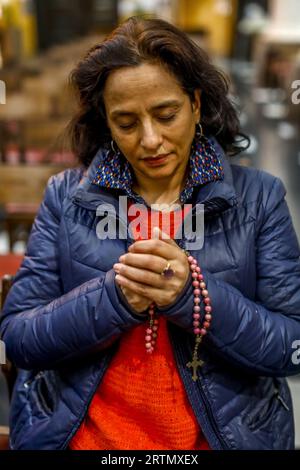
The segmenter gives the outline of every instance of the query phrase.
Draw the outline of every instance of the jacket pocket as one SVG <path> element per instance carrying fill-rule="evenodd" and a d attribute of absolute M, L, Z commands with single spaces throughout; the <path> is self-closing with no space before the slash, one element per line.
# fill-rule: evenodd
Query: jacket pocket
<path fill-rule="evenodd" d="M 264 399 L 257 411 L 257 407 L 254 412 L 249 414 L 246 421 L 249 429 L 253 430 L 263 428 L 272 428 L 274 414 L 279 411 L 284 409 L 288 412 L 290 412 L 290 408 L 286 401 L 282 395 L 279 387 L 275 386 L 271 397 Z"/>
<path fill-rule="evenodd" d="M 25 385 L 29 388 L 28 392 L 30 396 L 30 399 L 34 412 L 41 413 L 48 415 L 52 414 L 56 407 L 58 399 L 57 393 L 57 381 L 55 371 L 42 371 L 37 374 L 32 381 Z"/>

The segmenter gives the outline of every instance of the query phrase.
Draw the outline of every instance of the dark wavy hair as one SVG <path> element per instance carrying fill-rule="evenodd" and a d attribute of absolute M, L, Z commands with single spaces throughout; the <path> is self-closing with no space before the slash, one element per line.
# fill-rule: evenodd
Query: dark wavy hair
<path fill-rule="evenodd" d="M 215 136 L 228 155 L 235 155 L 249 146 L 249 138 L 241 133 L 237 111 L 228 97 L 229 83 L 225 75 L 214 66 L 205 52 L 189 38 L 187 34 L 166 21 L 157 18 L 131 17 L 119 26 L 100 43 L 93 46 L 70 74 L 70 82 L 74 89 L 78 98 L 79 106 L 78 112 L 69 123 L 68 130 L 71 140 L 71 148 L 81 163 L 86 167 L 90 164 L 97 151 L 101 146 L 106 147 L 111 141 L 110 131 L 106 123 L 106 116 L 103 98 L 104 85 L 109 74 L 114 70 L 130 66 L 138 66 L 144 63 L 158 63 L 167 68 L 173 75 L 193 102 L 195 89 L 201 89 L 201 123 L 203 127 L 204 134 Z"/>

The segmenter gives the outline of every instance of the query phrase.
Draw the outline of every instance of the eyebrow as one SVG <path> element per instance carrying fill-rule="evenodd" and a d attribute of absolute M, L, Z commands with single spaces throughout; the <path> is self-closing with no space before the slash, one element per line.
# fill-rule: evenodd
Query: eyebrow
<path fill-rule="evenodd" d="M 180 107 L 181 103 L 180 101 L 176 100 L 172 99 L 174 100 L 167 100 L 156 105 L 151 107 L 149 111 L 153 111 L 161 109 L 167 107 Z M 134 112 L 124 111 L 126 110 L 115 109 L 111 114 L 112 119 L 113 117 L 126 116 L 135 115 L 135 113 Z"/>

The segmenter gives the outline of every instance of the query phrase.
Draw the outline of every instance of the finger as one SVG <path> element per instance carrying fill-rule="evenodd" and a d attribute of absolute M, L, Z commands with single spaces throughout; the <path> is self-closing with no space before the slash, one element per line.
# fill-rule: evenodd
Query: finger
<path fill-rule="evenodd" d="M 155 299 L 157 304 L 161 304 L 164 300 L 165 295 L 163 290 L 140 283 L 127 278 L 118 274 L 115 278 L 118 283 L 123 286 L 129 289 L 135 293 L 147 298 L 151 300 Z"/>
<path fill-rule="evenodd" d="M 178 255 L 179 247 L 175 241 L 171 239 L 167 240 L 157 239 L 151 238 L 153 239 L 135 241 L 136 242 L 129 246 L 129 252 L 144 253 L 149 253 L 157 255 L 162 257 L 166 259 L 175 259 Z"/>
<path fill-rule="evenodd" d="M 153 272 L 160 274 L 166 265 L 166 259 L 162 257 L 150 254 L 138 253 L 127 253 L 119 257 L 119 262 L 138 268 L 146 269 Z M 115 270 L 115 265 L 120 265 L 117 263 L 113 266 Z"/>
<path fill-rule="evenodd" d="M 171 280 L 167 279 L 160 274 L 162 270 L 161 269 L 159 273 L 155 273 L 152 271 L 147 270 L 120 263 L 113 266 L 119 274 L 125 277 L 134 281 L 154 287 L 160 288 L 164 288 L 166 286 L 170 287 L 175 283 Z"/>
<path fill-rule="evenodd" d="M 137 294 L 127 287 L 123 286 L 120 284 L 119 283 L 120 288 L 125 296 L 126 298 L 129 294 L 131 297 L 135 296 L 138 300 L 142 299 L 144 300 L 148 300 L 147 298 Z"/>

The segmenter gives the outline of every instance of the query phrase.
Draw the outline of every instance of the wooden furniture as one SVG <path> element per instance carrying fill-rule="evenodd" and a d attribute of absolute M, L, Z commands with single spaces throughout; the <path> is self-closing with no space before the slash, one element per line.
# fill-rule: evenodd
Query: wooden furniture
<path fill-rule="evenodd" d="M 12 250 L 13 244 L 21 237 L 26 242 L 34 219 L 39 206 L 43 198 L 43 195 L 47 182 L 51 175 L 56 174 L 65 169 L 64 165 L 14 165 L 0 164 L 0 206 L 4 208 L 5 225 L 9 235 L 10 245 L 10 250 Z"/>

